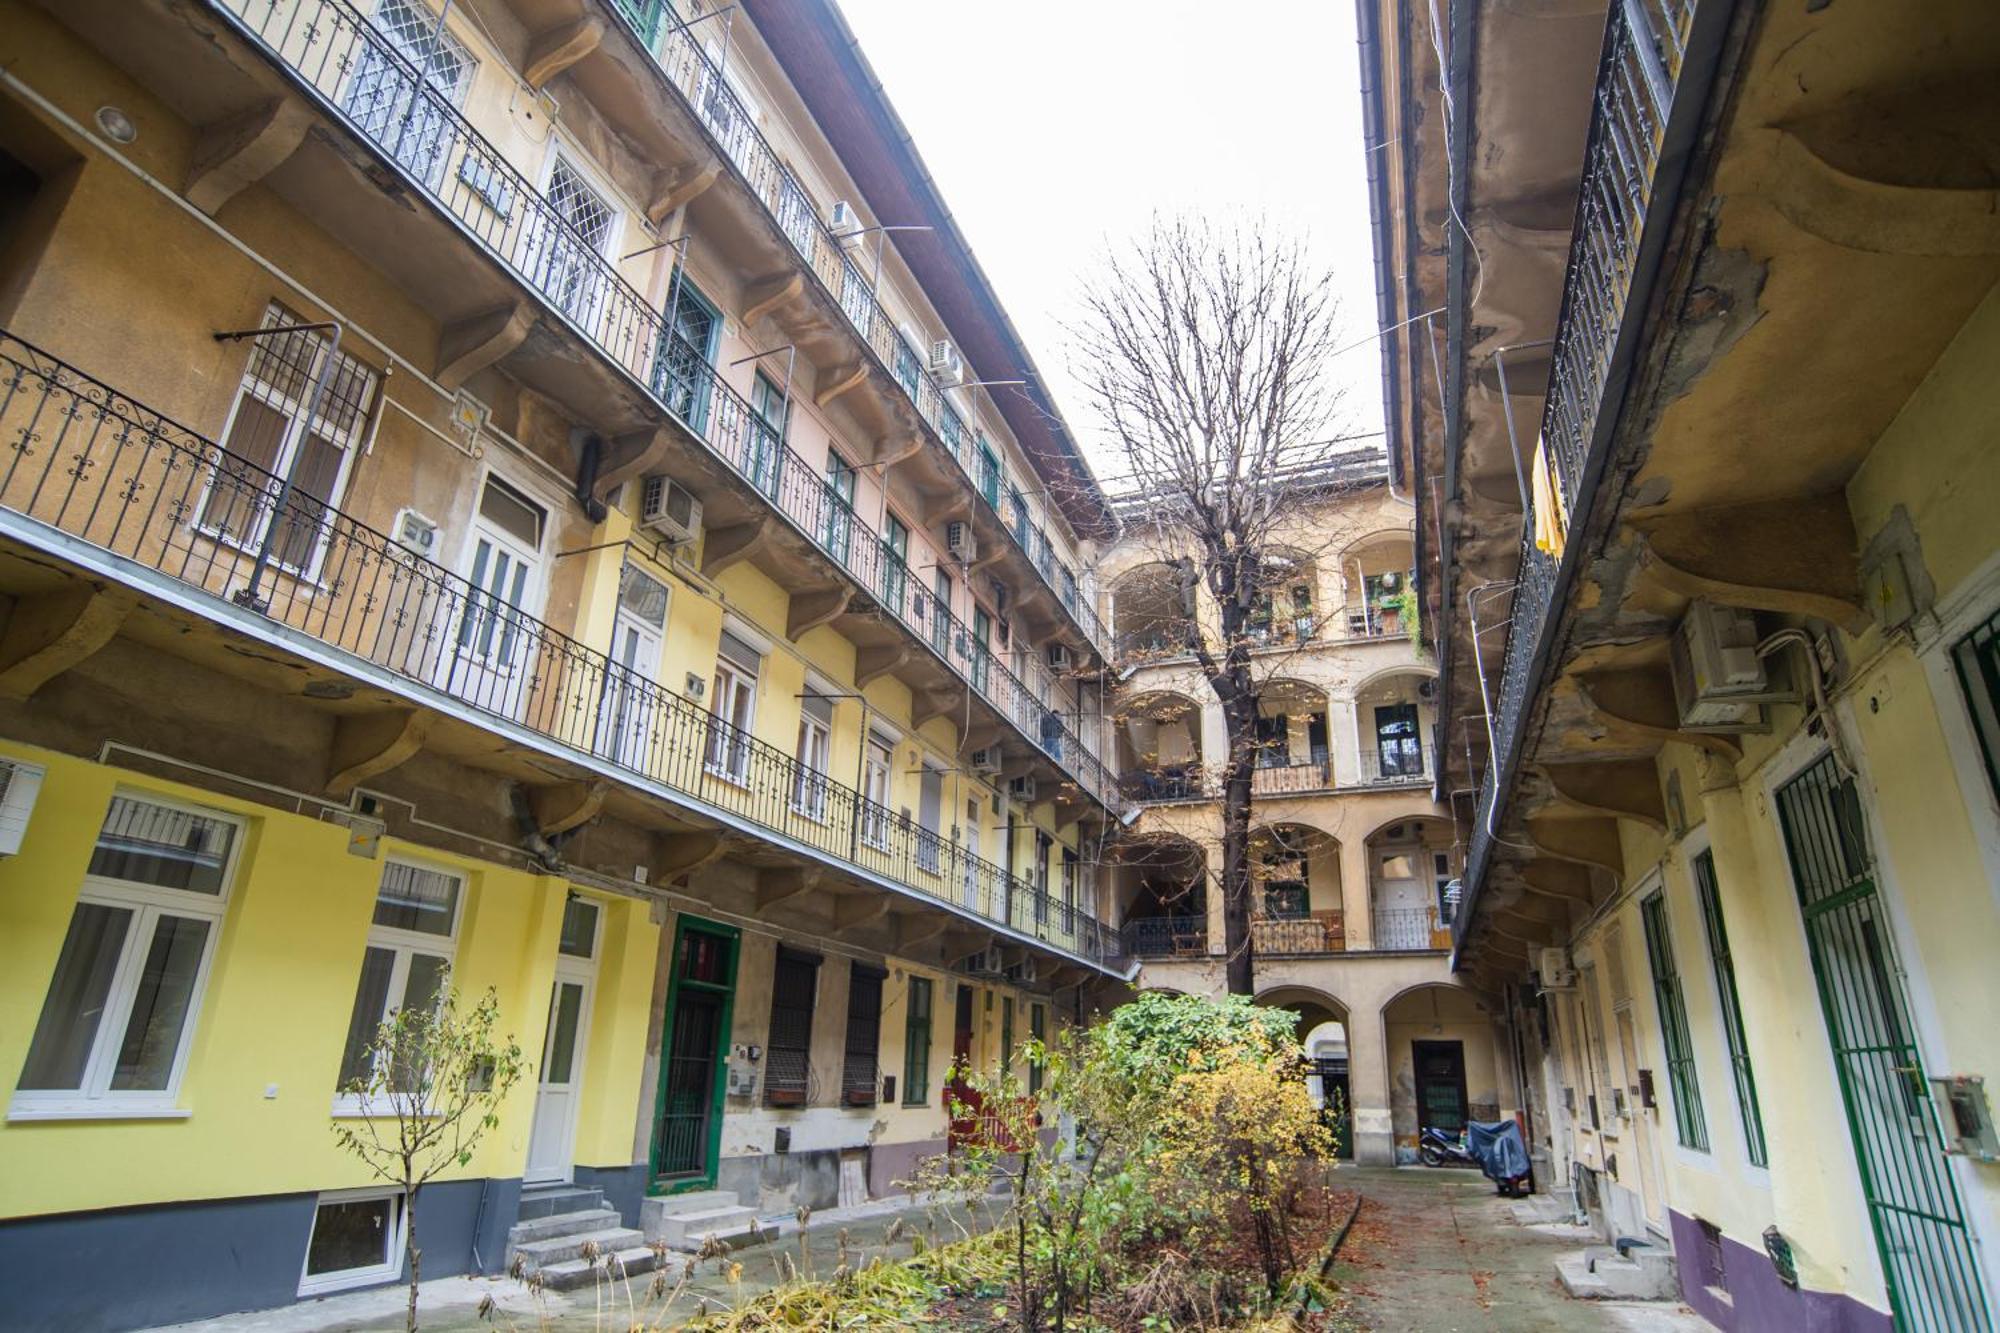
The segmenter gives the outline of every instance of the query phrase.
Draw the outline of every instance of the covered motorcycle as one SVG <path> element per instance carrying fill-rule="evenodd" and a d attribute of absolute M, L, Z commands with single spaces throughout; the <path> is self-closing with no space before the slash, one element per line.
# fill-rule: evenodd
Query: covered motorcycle
<path fill-rule="evenodd" d="M 1512 1193 L 1526 1182 L 1531 1167 L 1520 1127 L 1514 1119 L 1495 1122 L 1467 1122 L 1467 1138 L 1469 1150 L 1488 1178 L 1496 1182 L 1503 1192 Z"/>

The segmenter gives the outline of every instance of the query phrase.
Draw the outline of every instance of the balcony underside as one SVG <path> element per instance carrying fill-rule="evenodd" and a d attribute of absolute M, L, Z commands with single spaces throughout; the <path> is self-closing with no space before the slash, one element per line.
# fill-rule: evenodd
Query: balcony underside
<path fill-rule="evenodd" d="M 244 796 L 326 814 L 363 807 L 392 835 L 478 857 L 535 866 L 529 843 L 539 836 L 554 844 L 564 873 L 633 894 L 678 893 L 682 904 L 823 934 L 862 947 L 946 964 L 993 942 L 1015 951 L 1042 950 L 1070 981 L 1105 969 L 1038 935 L 1031 904 L 1009 901 L 996 919 L 772 835 L 735 813 L 635 779 L 599 757 L 535 737 L 522 725 L 482 717 L 447 692 L 410 681 L 265 618 L 0 510 L 0 729 L 18 740 Z"/>
<path fill-rule="evenodd" d="M 792 634 L 827 623 L 930 706 L 932 716 L 952 719 L 963 751 L 1004 742 L 1008 776 L 1031 775 L 1057 796 L 1060 816 L 1074 819 L 1102 807 L 1006 711 L 978 692 L 932 650 L 930 639 L 882 610 L 872 590 L 654 399 L 646 389 L 600 351 L 539 291 L 486 249 L 462 222 L 440 209 L 345 124 L 324 112 L 287 70 L 244 41 L 223 16 L 188 0 L 82 0 L 52 9 L 193 126 L 220 126 L 272 102 L 299 105 L 312 121 L 297 147 L 262 176 L 260 182 L 344 247 L 381 272 L 400 293 L 437 322 L 436 372 L 494 369 L 557 404 L 565 415 L 606 439 L 648 449 L 649 470 L 672 474 L 703 500 L 707 573 L 741 559 L 758 568 L 794 599 Z M 556 467 L 573 475 L 581 462 L 564 431 L 537 420 L 531 404 L 500 402 L 494 413 Z M 713 191 L 712 207 L 735 210 L 715 226 L 751 232 L 769 222 L 747 191 Z M 685 115 L 678 131 L 698 143 L 702 131 Z M 683 106 L 659 90 L 660 113 Z M 274 248 L 275 238 L 251 235 L 252 244 Z M 406 348 L 422 365 L 430 349 Z M 479 337 L 512 322 L 515 330 Z M 857 530 L 855 547 L 873 537 Z M 802 616 L 801 601 L 819 612 Z"/>

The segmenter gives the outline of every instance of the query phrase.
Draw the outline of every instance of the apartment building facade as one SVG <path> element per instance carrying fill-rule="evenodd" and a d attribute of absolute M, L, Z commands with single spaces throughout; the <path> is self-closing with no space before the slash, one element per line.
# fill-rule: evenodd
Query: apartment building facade
<path fill-rule="evenodd" d="M 1095 873 L 1119 798 L 1099 669 L 1110 651 L 1089 569 L 1116 526 L 997 302 L 832 4 L 673 5 L 663 0 L 90 0 L 0 7 L 0 147 L 9 181 L 0 250 L 1 749 L 12 854 L 0 866 L 7 1113 L 0 1131 L 0 1246 L 25 1326 L 111 1328 L 253 1307 L 398 1276 L 398 1204 L 335 1146 L 331 1125 L 369 1111 L 340 1094 L 377 1019 L 452 982 L 469 997 L 491 988 L 534 1068 L 473 1160 L 423 1195 L 424 1274 L 499 1270 L 526 1220 L 582 1205 L 624 1246 L 697 1199 L 731 1219 L 882 1194 L 947 1142 L 951 1071 L 1016 1063 L 1019 1044 L 1077 1013 L 1084 986 L 1127 974 Z"/>
<path fill-rule="evenodd" d="M 1371 141 L 1390 142 L 1374 178 L 1394 467 L 1418 495 L 1418 576 L 1440 652 L 1445 768 L 1469 854 L 1452 966 L 1508 998 L 1535 1112 L 1538 1165 L 1602 1231 L 1672 1251 L 1681 1297 L 1724 1329 L 1992 1329 L 2000 1302 L 2000 1148 L 1991 1126 L 2000 832 L 1993 619 L 2000 602 L 1992 364 L 2000 344 L 2000 235 L 1992 227 L 1993 165 L 1965 136 L 1990 140 L 2000 29 L 1988 5 L 1928 5 L 1921 19 L 1878 7 L 1635 1 L 1601 6 L 1361 6 Z"/>
<path fill-rule="evenodd" d="M 1296 1012 L 1316 1095 L 1342 1106 L 1342 1153 L 1364 1163 L 1414 1162 L 1421 1126 L 1457 1132 L 1468 1119 L 1493 1120 L 1515 1111 L 1514 1074 L 1502 1042 L 1504 1007 L 1451 975 L 1447 948 L 1462 854 L 1445 808 L 1434 798 L 1435 671 L 1412 620 L 1410 502 L 1391 491 L 1381 454 L 1366 450 L 1331 461 L 1317 481 L 1299 486 L 1294 517 L 1276 532 L 1268 560 L 1281 570 L 1248 633 L 1260 711 L 1252 792 L 1252 975 L 1258 1001 Z M 1137 812 L 1114 847 L 1105 882 L 1121 922 L 1122 954 L 1138 960 L 1140 988 L 1213 994 L 1225 988 L 1220 780 L 1228 743 L 1221 706 L 1188 645 L 1187 607 L 1175 561 L 1188 551 L 1184 537 L 1147 523 L 1138 503 L 1128 504 L 1123 533 L 1097 566 L 1120 682 L 1111 704 L 1123 792 Z M 1193 611 L 1206 643 L 1219 643 L 1219 615 L 1204 584 Z"/>

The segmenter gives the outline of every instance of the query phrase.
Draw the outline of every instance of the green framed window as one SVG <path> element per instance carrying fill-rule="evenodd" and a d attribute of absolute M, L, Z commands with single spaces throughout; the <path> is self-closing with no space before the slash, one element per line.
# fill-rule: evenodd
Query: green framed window
<path fill-rule="evenodd" d="M 2000 797 L 2000 610 L 1996 612 L 1953 646 L 1952 657 L 1980 744 L 1989 779 L 1996 795 Z"/>
<path fill-rule="evenodd" d="M 1047 1039 L 1047 1007 L 1041 1003 L 1031 1003 L 1029 1013 L 1031 1035 L 1037 1043 L 1045 1043 Z M 1039 1093 L 1043 1082 L 1043 1062 L 1038 1058 L 1030 1058 L 1028 1072 L 1028 1090 L 1031 1095 Z"/>
<path fill-rule="evenodd" d="M 1728 940 L 1720 906 L 1717 880 L 1712 854 L 1705 850 L 1693 860 L 1693 871 L 1723 1018 L 1723 1028 L 1743 1129 L 1747 1155 L 1752 1164 L 1762 1167 L 1768 1165 L 1767 1148 L 1742 1018 L 1742 1012 Z"/>
<path fill-rule="evenodd" d="M 903 1072 L 902 1105 L 921 1106 L 927 1104 L 932 1023 L 933 982 L 929 978 L 911 977 L 908 981 Z"/>
<path fill-rule="evenodd" d="M 1696 1066 L 1689 1033 L 1683 993 L 1674 958 L 1663 893 L 1656 891 L 1641 902 L 1642 919 L 1666 1057 L 1678 1139 L 1683 1146 L 1701 1151 L 1708 1149 L 1705 1121 L 1700 1102 Z"/>

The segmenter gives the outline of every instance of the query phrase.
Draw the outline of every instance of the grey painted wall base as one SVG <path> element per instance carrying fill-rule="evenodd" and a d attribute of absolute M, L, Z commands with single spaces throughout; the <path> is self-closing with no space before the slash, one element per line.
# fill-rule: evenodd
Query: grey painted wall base
<path fill-rule="evenodd" d="M 607 1205 L 618 1210 L 623 1226 L 634 1228 L 638 1227 L 640 1206 L 646 1192 L 648 1163 L 640 1162 L 618 1167 L 594 1167 L 578 1165 L 573 1168 L 573 1182 L 578 1188 L 602 1190 Z"/>
<path fill-rule="evenodd" d="M 296 1300 L 318 1197 L 312 1193 L 292 1193 L 41 1216 L 0 1222 L 0 1272 L 9 1275 L 0 1322 L 8 1331 L 102 1333 L 291 1304 Z M 521 1186 L 517 1178 L 433 1183 L 420 1195 L 415 1218 L 425 1277 L 475 1272 L 475 1247 L 483 1271 L 498 1271 Z"/>
<path fill-rule="evenodd" d="M 877 1198 L 909 1192 L 902 1182 L 914 1177 L 924 1162 L 949 1151 L 945 1137 L 911 1142 L 874 1145 L 870 1147 L 867 1168 L 867 1185 L 871 1198 Z"/>
<path fill-rule="evenodd" d="M 1779 1278 L 1767 1255 L 1727 1236 L 1722 1237 L 1722 1271 L 1718 1285 L 1696 1221 L 1671 1209 L 1669 1214 L 1675 1249 L 1681 1260 L 1678 1266 L 1683 1300 L 1723 1333 L 1759 1333 L 1763 1330 L 1798 1330 L 1802 1333 L 1891 1333 L 1891 1316 L 1844 1294 L 1789 1288 Z"/>
<path fill-rule="evenodd" d="M 756 1154 L 723 1158 L 717 1168 L 717 1188 L 735 1193 L 743 1204 L 763 1214 L 779 1211 L 788 1211 L 802 1205 L 818 1210 L 835 1207 L 838 1203 L 840 1150 L 825 1149 L 783 1153 Z"/>

